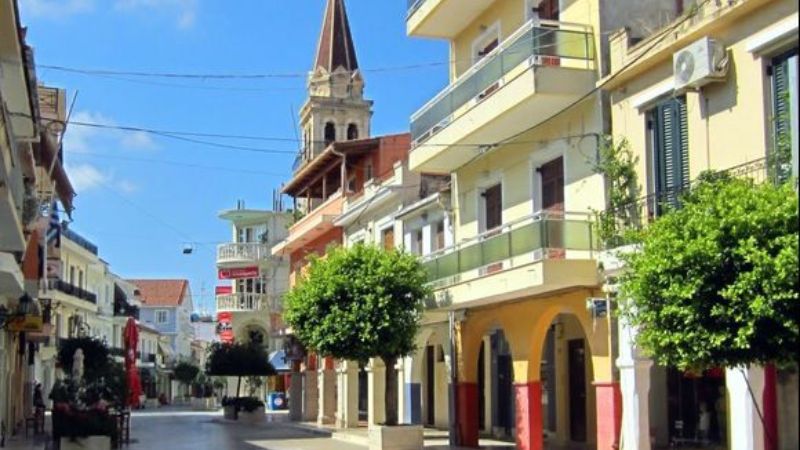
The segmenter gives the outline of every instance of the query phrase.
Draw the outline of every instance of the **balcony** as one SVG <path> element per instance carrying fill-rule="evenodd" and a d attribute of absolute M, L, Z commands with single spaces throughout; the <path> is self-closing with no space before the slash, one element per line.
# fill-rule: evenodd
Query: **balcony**
<path fill-rule="evenodd" d="M 593 225 L 587 214 L 569 213 L 538 213 L 432 254 L 422 260 L 429 273 L 430 284 L 436 294 L 436 308 L 475 306 L 509 300 L 526 296 L 533 296 L 581 286 L 594 287 L 598 281 L 596 260 L 598 245 Z"/>
<path fill-rule="evenodd" d="M 272 248 L 272 255 L 288 255 L 302 248 L 335 228 L 334 220 L 343 213 L 344 197 L 340 190 L 302 218 L 289 228 L 289 236 L 284 240 Z"/>
<path fill-rule="evenodd" d="M 494 0 L 407 0 L 407 34 L 416 36 L 449 39 L 454 37 L 477 18 L 496 1 Z"/>
<path fill-rule="evenodd" d="M 23 233 L 21 215 L 21 208 L 24 196 L 24 187 L 20 163 L 11 130 L 11 122 L 6 110 L 2 95 L 0 95 L 0 227 L 3 231 L 0 235 L 0 251 L 7 251 L 20 252 L 24 250 L 25 244 Z"/>
<path fill-rule="evenodd" d="M 271 249 L 269 245 L 258 243 L 234 243 L 219 245 L 217 249 L 217 266 L 226 268 L 239 266 L 256 264 L 271 257 Z"/>
<path fill-rule="evenodd" d="M 97 305 L 97 295 L 62 280 L 51 279 L 47 281 L 48 289 L 57 291 L 87 302 Z"/>
<path fill-rule="evenodd" d="M 410 166 L 413 171 L 449 173 L 476 156 L 480 150 L 476 144 L 488 144 L 501 141 L 522 132 L 547 120 L 554 114 L 578 100 L 593 89 L 596 79 L 593 35 L 588 27 L 557 22 L 542 21 L 538 28 L 529 22 L 504 41 L 494 50 L 464 73 L 411 117 L 411 132 L 415 147 L 410 156 Z"/>
<path fill-rule="evenodd" d="M 235 293 L 237 294 L 221 295 L 216 296 L 217 305 L 216 306 L 217 312 L 249 312 L 266 311 L 270 310 L 269 295 L 263 294 Z"/>

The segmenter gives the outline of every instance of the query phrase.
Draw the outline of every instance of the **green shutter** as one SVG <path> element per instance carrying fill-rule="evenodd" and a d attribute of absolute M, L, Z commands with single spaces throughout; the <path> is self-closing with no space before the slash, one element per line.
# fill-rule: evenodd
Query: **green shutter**
<path fill-rule="evenodd" d="M 671 98 L 657 105 L 651 113 L 651 119 L 653 123 L 655 173 L 656 181 L 655 185 L 657 201 L 660 204 L 666 203 L 675 205 L 680 191 L 689 185 L 688 122 L 685 101 L 684 97 Z"/>
<path fill-rule="evenodd" d="M 790 113 L 789 108 L 789 69 L 788 65 L 789 61 L 787 57 L 776 58 L 773 62 L 772 69 L 773 100 L 774 127 L 775 137 L 785 136 L 789 134 L 791 125 L 789 117 Z"/>

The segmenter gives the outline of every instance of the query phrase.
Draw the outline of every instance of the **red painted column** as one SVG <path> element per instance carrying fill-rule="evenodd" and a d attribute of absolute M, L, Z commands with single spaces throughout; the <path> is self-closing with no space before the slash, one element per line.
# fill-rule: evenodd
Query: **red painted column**
<path fill-rule="evenodd" d="M 543 450 L 543 427 L 542 404 L 542 388 L 540 380 L 527 383 L 515 384 L 516 410 L 516 422 L 517 448 L 520 450 Z"/>
<path fill-rule="evenodd" d="M 765 450 L 778 450 L 778 428 L 777 405 L 777 372 L 776 368 L 772 363 L 764 367 L 765 382 L 762 401 L 763 401 L 764 428 Z"/>
<path fill-rule="evenodd" d="M 595 384 L 596 393 L 597 421 L 597 450 L 613 450 L 619 448 L 621 428 L 622 412 L 622 403 L 620 387 L 618 382 L 600 382 Z"/>
<path fill-rule="evenodd" d="M 479 448 L 479 414 L 478 387 L 477 383 L 461 382 L 456 385 L 457 395 L 457 423 L 459 443 L 461 447 L 466 447 Z"/>

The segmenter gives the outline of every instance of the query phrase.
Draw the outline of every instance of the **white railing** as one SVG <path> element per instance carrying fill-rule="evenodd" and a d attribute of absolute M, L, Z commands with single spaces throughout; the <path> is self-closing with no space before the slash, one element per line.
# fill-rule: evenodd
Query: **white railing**
<path fill-rule="evenodd" d="M 219 245 L 217 251 L 217 262 L 246 261 L 257 261 L 271 257 L 270 245 L 257 243 L 234 243 Z"/>
<path fill-rule="evenodd" d="M 217 309 L 218 312 L 225 311 L 265 311 L 270 309 L 269 295 L 265 294 L 235 293 L 237 294 L 219 295 L 216 297 Z"/>

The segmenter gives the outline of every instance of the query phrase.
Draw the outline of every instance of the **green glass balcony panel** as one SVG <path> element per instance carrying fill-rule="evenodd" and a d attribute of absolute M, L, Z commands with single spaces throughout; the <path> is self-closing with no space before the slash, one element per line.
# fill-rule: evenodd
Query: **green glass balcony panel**
<path fill-rule="evenodd" d="M 438 270 L 439 260 L 435 259 L 430 261 L 425 262 L 422 264 L 428 275 L 428 280 L 436 280 L 442 278 L 438 274 Z"/>
<path fill-rule="evenodd" d="M 511 239 L 511 253 L 514 257 L 529 253 L 542 248 L 542 224 L 539 222 L 535 222 L 514 230 L 510 233 Z"/>
<path fill-rule="evenodd" d="M 590 223 L 585 221 L 572 220 L 569 220 L 561 222 L 562 226 L 564 242 L 564 248 L 575 250 L 591 250 L 593 245 L 592 238 L 592 228 Z"/>
<path fill-rule="evenodd" d="M 484 265 L 482 254 L 482 246 L 479 244 L 474 244 L 460 250 L 460 268 L 461 272 L 464 272 L 477 269 Z"/>
<path fill-rule="evenodd" d="M 493 263 L 505 260 L 510 258 L 510 233 L 505 233 L 489 238 L 482 243 L 483 249 L 483 256 L 484 258 L 483 265 L 487 265 Z"/>
<path fill-rule="evenodd" d="M 454 276 L 460 273 L 458 261 L 459 256 L 459 252 L 454 252 L 444 255 L 437 259 L 438 263 L 438 272 L 439 278 L 445 278 Z"/>

